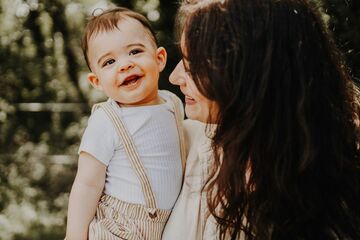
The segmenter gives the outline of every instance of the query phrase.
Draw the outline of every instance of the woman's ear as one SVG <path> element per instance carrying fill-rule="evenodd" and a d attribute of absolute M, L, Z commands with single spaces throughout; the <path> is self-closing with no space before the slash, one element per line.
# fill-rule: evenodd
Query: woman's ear
<path fill-rule="evenodd" d="M 164 70 L 167 60 L 167 53 L 165 49 L 166 48 L 160 47 L 159 47 L 156 52 L 158 64 L 160 72 Z"/>
<path fill-rule="evenodd" d="M 95 74 L 91 72 L 89 73 L 88 74 L 87 78 L 90 83 L 95 89 L 102 90 L 102 87 L 99 80 Z"/>

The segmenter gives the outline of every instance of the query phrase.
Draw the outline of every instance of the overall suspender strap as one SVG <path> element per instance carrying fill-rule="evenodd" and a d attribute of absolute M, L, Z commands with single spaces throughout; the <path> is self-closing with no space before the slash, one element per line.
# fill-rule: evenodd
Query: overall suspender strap
<path fill-rule="evenodd" d="M 140 181 L 146 204 L 146 207 L 156 210 L 156 202 L 152 188 L 149 180 L 146 174 L 145 169 L 139 158 L 136 148 L 129 133 L 120 117 L 116 114 L 115 110 L 111 106 L 111 102 L 104 102 L 99 105 L 104 109 L 105 113 L 109 116 L 114 125 L 119 136 L 122 140 L 128 157 L 137 176 Z"/>
<path fill-rule="evenodd" d="M 174 106 L 175 116 L 177 129 L 178 131 L 180 146 L 180 150 L 182 166 L 183 173 L 185 172 L 186 158 L 186 146 L 184 133 L 183 126 L 183 118 L 181 112 L 180 112 L 182 108 L 181 107 L 178 99 L 175 94 L 171 93 L 170 92 L 171 96 L 172 102 Z"/>

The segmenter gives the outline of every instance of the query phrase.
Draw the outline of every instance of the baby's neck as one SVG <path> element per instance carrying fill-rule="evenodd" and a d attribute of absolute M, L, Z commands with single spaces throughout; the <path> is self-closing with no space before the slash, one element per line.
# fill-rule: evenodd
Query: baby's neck
<path fill-rule="evenodd" d="M 161 98 L 159 94 L 157 94 L 155 98 L 154 98 L 149 101 L 147 101 L 144 99 L 139 102 L 133 103 L 123 103 L 117 102 L 117 104 L 121 107 L 135 107 L 148 106 L 157 105 L 165 103 L 165 100 Z"/>

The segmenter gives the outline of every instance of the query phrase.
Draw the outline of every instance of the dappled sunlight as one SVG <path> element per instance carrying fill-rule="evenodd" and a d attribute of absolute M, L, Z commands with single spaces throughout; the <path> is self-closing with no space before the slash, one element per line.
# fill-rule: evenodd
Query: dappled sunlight
<path fill-rule="evenodd" d="M 82 50 L 80 46 L 81 36 L 87 18 L 97 8 L 105 9 L 115 5 L 117 1 L 80 0 L 72 1 L 54 0 L 0 0 L 1 7 L 0 18 L 0 69 L 1 77 L 0 102 L 0 239 L 12 240 L 47 239 L 63 239 L 65 231 L 65 223 L 67 206 L 70 189 L 76 172 L 77 154 L 80 138 L 86 126 L 91 108 L 94 103 L 105 100 L 105 94 L 92 88 L 87 80 L 88 69 L 84 60 Z M 159 41 L 169 45 L 168 52 L 175 51 L 175 46 L 168 40 L 172 33 L 173 19 L 176 9 L 175 1 L 172 9 L 161 10 L 160 0 L 135 1 L 122 1 L 123 6 L 133 8 L 147 16 L 161 36 L 166 36 L 167 40 L 160 37 Z M 169 68 L 162 76 L 164 84 L 168 84 L 167 77 L 176 60 L 168 62 Z"/>
<path fill-rule="evenodd" d="M 105 100 L 105 94 L 91 87 L 87 79 L 88 70 L 80 46 L 81 36 L 87 17 L 99 8 L 106 9 L 121 1 L 124 7 L 129 7 L 144 14 L 152 23 L 159 39 L 159 43 L 167 49 L 168 55 L 167 66 L 161 74 L 159 85 L 163 89 L 174 89 L 168 81 L 168 76 L 180 58 L 173 35 L 174 19 L 178 1 L 142 0 L 115 1 L 105 0 L 0 0 L 0 74 L 1 78 L 0 99 L 0 239 L 12 240 L 49 239 L 64 239 L 66 214 L 69 192 L 76 172 L 77 154 L 80 138 L 86 126 L 91 108 L 94 103 Z M 326 20 L 335 33 L 355 75 L 359 76 L 360 62 L 360 32 L 354 23 L 350 0 L 329 0 L 325 1 Z M 341 25 L 345 17 L 343 13 L 347 14 L 346 24 Z"/>

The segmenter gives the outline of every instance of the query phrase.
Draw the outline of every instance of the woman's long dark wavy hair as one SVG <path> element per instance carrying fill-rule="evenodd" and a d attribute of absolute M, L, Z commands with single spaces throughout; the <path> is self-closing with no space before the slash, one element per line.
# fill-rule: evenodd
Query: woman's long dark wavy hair
<path fill-rule="evenodd" d="M 188 69 L 201 93 L 218 104 L 220 111 L 217 117 L 218 126 L 213 139 L 213 148 L 215 156 L 214 168 L 207 184 L 209 209 L 219 224 L 221 239 L 235 239 L 241 232 L 249 239 L 360 239 L 360 207 L 359 92 L 321 18 L 318 8 L 305 0 L 233 0 L 195 1 L 188 0 L 179 10 L 179 15 L 183 22 L 181 30 L 185 45 L 185 57 L 189 64 Z"/>

